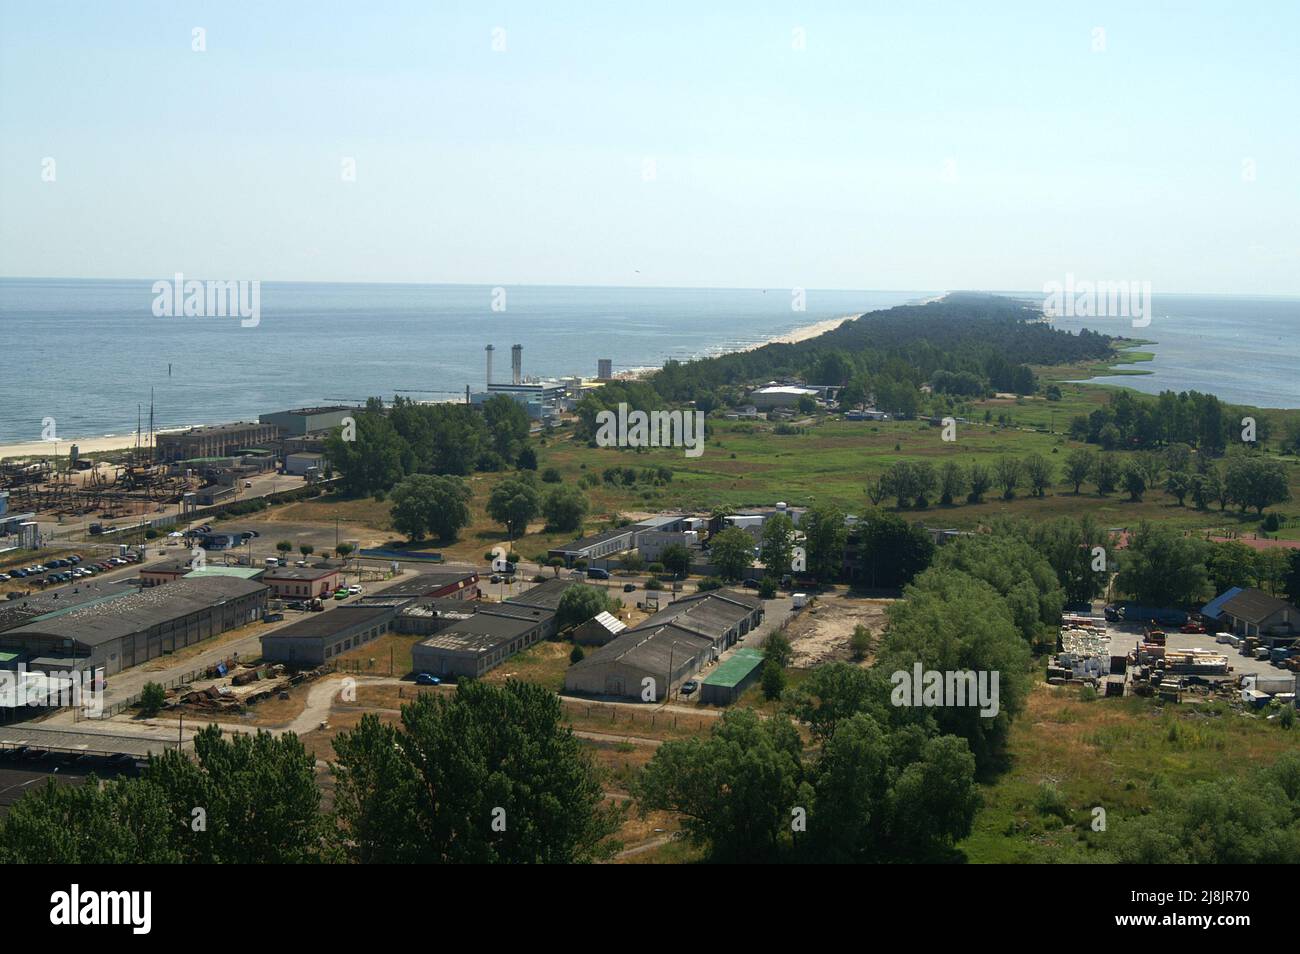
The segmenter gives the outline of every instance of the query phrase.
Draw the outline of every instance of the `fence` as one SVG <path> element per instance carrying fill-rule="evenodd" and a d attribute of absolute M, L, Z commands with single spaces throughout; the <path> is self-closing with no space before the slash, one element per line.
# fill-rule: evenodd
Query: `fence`
<path fill-rule="evenodd" d="M 227 659 L 214 664 L 190 671 L 182 675 L 169 679 L 149 680 L 160 685 L 166 690 L 190 684 L 201 679 L 211 678 L 218 665 L 224 664 L 228 670 L 234 666 L 234 659 Z M 88 715 L 78 709 L 74 709 L 74 721 L 85 719 L 109 719 L 130 709 L 140 702 L 142 691 L 105 707 L 96 715 Z"/>

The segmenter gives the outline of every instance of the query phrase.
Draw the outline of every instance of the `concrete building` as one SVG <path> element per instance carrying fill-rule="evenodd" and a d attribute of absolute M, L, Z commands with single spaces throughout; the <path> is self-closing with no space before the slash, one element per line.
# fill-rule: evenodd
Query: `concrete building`
<path fill-rule="evenodd" d="M 280 438 L 280 430 L 276 425 L 254 422 L 239 422 L 227 424 L 195 427 L 183 432 L 163 433 L 155 436 L 155 456 L 159 462 L 172 462 L 196 459 L 238 456 L 238 451 L 274 444 Z"/>
<path fill-rule="evenodd" d="M 565 681 L 565 691 L 646 700 L 664 698 L 755 627 L 763 618 L 762 601 L 732 590 L 716 590 L 680 598 L 633 629 L 626 631 L 569 668 Z"/>
<path fill-rule="evenodd" d="M 303 600 L 327 596 L 339 587 L 340 571 L 336 566 L 299 567 L 268 567 L 262 578 L 262 582 L 269 586 L 275 599 Z"/>
<path fill-rule="evenodd" d="M 567 590 L 581 581 L 571 579 L 553 578 L 532 586 L 518 595 L 505 600 L 505 605 L 523 606 L 553 612 L 557 610 L 561 599 Z"/>
<path fill-rule="evenodd" d="M 748 646 L 738 649 L 703 680 L 700 689 L 700 703 L 712 705 L 729 705 L 737 701 L 747 688 L 755 682 L 761 673 L 764 660 L 761 652 Z"/>
<path fill-rule="evenodd" d="M 551 548 L 547 555 L 564 559 L 567 566 L 572 566 L 579 560 L 585 560 L 589 565 L 608 559 L 628 550 L 638 548 L 643 534 L 656 546 L 666 538 L 653 535 L 678 533 L 684 531 L 689 518 L 681 514 L 663 514 L 621 527 L 581 538 L 563 546 Z M 664 542 L 659 552 L 669 544 Z"/>
<path fill-rule="evenodd" d="M 111 595 L 45 613 L 0 634 L 0 651 L 11 654 L 13 663 L 22 662 L 37 671 L 103 669 L 106 676 L 259 619 L 266 608 L 268 588 L 260 582 L 224 577 L 179 580 L 162 587 Z"/>
<path fill-rule="evenodd" d="M 346 418 L 353 417 L 363 409 L 347 406 L 334 405 L 305 408 L 260 414 L 258 422 L 277 427 L 285 438 L 291 438 L 323 433 L 342 426 Z"/>
<path fill-rule="evenodd" d="M 192 558 L 187 555 L 186 557 L 142 567 L 139 572 L 139 578 L 143 587 L 151 587 L 181 579 L 193 571 Z"/>
<path fill-rule="evenodd" d="M 385 604 L 344 604 L 324 612 L 310 614 L 291 624 L 261 637 L 262 656 L 266 660 L 304 668 L 319 666 L 340 654 L 370 642 L 393 629 L 402 602 L 395 600 Z"/>
<path fill-rule="evenodd" d="M 450 624 L 412 648 L 412 662 L 415 672 L 427 672 L 444 678 L 479 677 L 511 656 L 554 633 L 554 612 L 507 604 L 478 604 L 476 612 L 463 618 L 450 620 Z"/>
<path fill-rule="evenodd" d="M 612 359 L 602 358 L 598 360 L 598 371 L 597 376 L 598 380 L 605 381 L 611 380 L 613 376 L 612 369 Z"/>

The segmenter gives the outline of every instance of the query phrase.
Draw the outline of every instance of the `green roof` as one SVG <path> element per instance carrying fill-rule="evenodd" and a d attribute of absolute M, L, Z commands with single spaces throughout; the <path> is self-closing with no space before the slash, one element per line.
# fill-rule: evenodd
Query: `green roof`
<path fill-rule="evenodd" d="M 264 568 L 255 567 L 225 566 L 209 566 L 193 570 L 185 575 L 186 578 L 205 577 L 231 577 L 248 580 L 254 580 L 264 572 Z"/>
<path fill-rule="evenodd" d="M 739 649 L 731 656 L 720 664 L 704 681 L 705 685 L 734 688 L 763 663 L 763 655 L 757 650 L 747 647 Z"/>

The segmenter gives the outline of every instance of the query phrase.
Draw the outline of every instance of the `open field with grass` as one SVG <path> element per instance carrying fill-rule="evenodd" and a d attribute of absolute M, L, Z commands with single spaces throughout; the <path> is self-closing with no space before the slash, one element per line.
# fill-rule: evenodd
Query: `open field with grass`
<path fill-rule="evenodd" d="M 1091 831 L 1093 807 L 1104 807 L 1112 832 L 1117 819 L 1149 812 L 1160 789 L 1184 787 L 1193 782 L 1242 775 L 1269 764 L 1285 752 L 1300 750 L 1300 731 L 1288 731 L 1261 717 L 1241 713 L 1221 703 L 1165 705 L 1137 697 L 1082 701 L 1077 689 L 1036 684 L 1024 711 L 1012 726 L 1006 771 L 982 789 L 985 800 L 971 836 L 958 846 L 972 863 L 1053 862 L 1085 860 L 1091 848 L 1105 848 L 1106 833 Z"/>

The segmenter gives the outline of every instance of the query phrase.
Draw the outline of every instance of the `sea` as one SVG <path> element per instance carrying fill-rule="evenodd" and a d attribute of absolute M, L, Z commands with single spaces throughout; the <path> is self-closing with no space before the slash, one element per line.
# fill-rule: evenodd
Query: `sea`
<path fill-rule="evenodd" d="M 1153 360 L 1123 365 L 1125 369 L 1150 371 L 1146 374 L 1105 375 L 1088 378 L 1090 383 L 1115 384 L 1148 394 L 1192 390 L 1213 394 L 1230 403 L 1267 408 L 1300 408 L 1300 297 L 1164 295 L 1152 294 L 1150 323 L 1136 328 L 1128 318 L 1053 318 L 1052 326 L 1075 333 L 1085 327 L 1097 332 L 1153 342 L 1135 347 L 1135 351 L 1153 353 Z M 1016 296 L 1041 301 L 1043 297 L 1022 293 Z"/>
<path fill-rule="evenodd" d="M 464 400 L 465 388 L 484 389 L 486 344 L 495 345 L 493 381 L 510 381 L 512 345 L 522 345 L 522 374 L 535 377 L 596 376 L 599 359 L 610 359 L 615 373 L 746 348 L 811 324 L 933 297 L 931 291 L 805 291 L 801 303 L 789 288 L 745 289 L 310 283 L 261 283 L 259 321 L 245 328 L 239 317 L 155 317 L 153 280 L 3 279 L 0 289 L 0 444 L 40 440 L 48 417 L 61 441 L 134 433 L 138 417 L 148 429 L 151 399 L 155 429 L 254 419 L 261 413 L 324 404 L 359 403 L 374 395 L 390 401 L 397 393 L 416 400 Z"/>
<path fill-rule="evenodd" d="M 485 381 L 485 345 L 494 344 L 494 381 L 509 381 L 512 345 L 520 344 L 525 377 L 596 376 L 598 359 L 608 358 L 617 372 L 743 349 L 817 322 L 922 301 L 938 291 L 806 290 L 800 311 L 789 288 L 751 289 L 311 283 L 262 283 L 258 324 L 245 328 L 238 317 L 157 317 L 152 280 L 0 279 L 0 443 L 40 440 L 50 417 L 60 441 L 131 434 L 138 420 L 159 429 L 242 420 L 270 411 L 401 395 L 418 400 L 462 400 L 466 387 L 481 391 Z M 1126 319 L 1054 319 L 1054 326 L 1151 340 L 1155 360 L 1132 365 L 1151 374 L 1092 378 L 1146 392 L 1197 389 L 1231 402 L 1278 408 L 1300 408 L 1300 298 L 1156 295 L 1149 326 L 1135 329 Z M 1032 293 L 1004 293 L 1033 300 Z"/>

